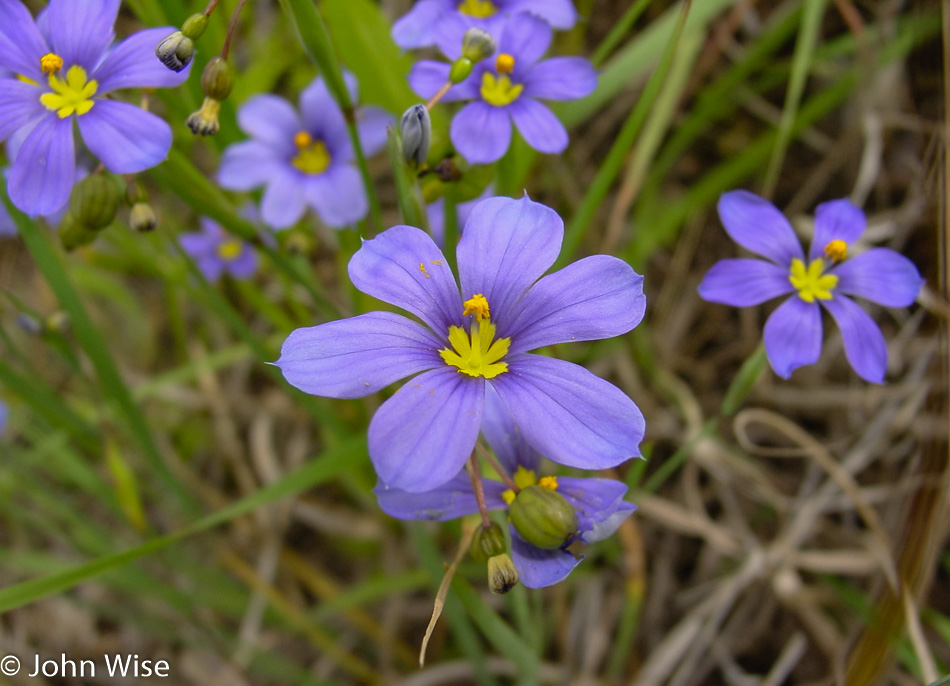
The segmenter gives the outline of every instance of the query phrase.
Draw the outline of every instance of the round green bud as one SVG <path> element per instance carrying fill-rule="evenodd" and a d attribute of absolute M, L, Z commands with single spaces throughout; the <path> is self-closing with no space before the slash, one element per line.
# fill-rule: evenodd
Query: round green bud
<path fill-rule="evenodd" d="M 517 584 L 519 579 L 517 571 L 511 559 L 507 553 L 490 557 L 488 563 L 488 582 L 491 592 L 497 594 L 504 594 L 508 592 Z"/>
<path fill-rule="evenodd" d="M 226 60 L 220 57 L 215 57 L 207 63 L 202 73 L 200 82 L 203 94 L 220 102 L 227 98 L 233 87 L 232 69 Z"/>
<path fill-rule="evenodd" d="M 507 550 L 505 543 L 504 533 L 499 525 L 493 522 L 489 528 L 480 527 L 473 538 L 470 550 L 471 555 L 478 563 L 486 563 L 492 557 L 505 554 Z"/>
<path fill-rule="evenodd" d="M 195 52 L 194 44 L 191 38 L 183 35 L 181 31 L 175 31 L 158 43 L 155 49 L 155 53 L 159 60 L 168 68 L 176 72 L 184 70 L 192 60 Z"/>
<path fill-rule="evenodd" d="M 561 548 L 578 529 L 578 520 L 575 510 L 565 498 L 554 490 L 535 485 L 522 489 L 509 507 L 509 517 L 516 530 L 525 540 L 539 548 L 551 550 Z"/>
<path fill-rule="evenodd" d="M 155 211 L 149 203 L 145 202 L 138 202 L 132 206 L 129 216 L 129 224 L 131 228 L 139 232 L 145 233 L 153 231 L 158 226 L 158 220 Z"/>
<path fill-rule="evenodd" d="M 181 32 L 184 36 L 192 40 L 197 40 L 204 33 L 209 21 L 208 17 L 202 13 L 197 13 L 188 17 L 182 25 Z"/>
<path fill-rule="evenodd" d="M 97 230 L 103 229 L 112 223 L 116 215 L 119 202 L 119 190 L 112 178 L 104 174 L 92 174 L 78 182 L 73 188 L 69 202 L 69 210 L 78 224 L 83 225 L 86 229 Z"/>
<path fill-rule="evenodd" d="M 467 30 L 464 35 L 461 56 L 475 63 L 487 58 L 493 54 L 497 48 L 497 44 L 493 37 L 483 29 L 474 27 Z"/>
<path fill-rule="evenodd" d="M 58 234 L 63 248 L 67 251 L 71 251 L 79 247 L 92 243 L 97 236 L 97 232 L 77 221 L 71 211 L 67 211 L 60 222 Z"/>
<path fill-rule="evenodd" d="M 449 74 L 449 79 L 451 83 L 456 84 L 460 83 L 466 79 L 472 72 L 473 68 L 473 61 L 465 57 L 459 57 L 451 66 Z"/>

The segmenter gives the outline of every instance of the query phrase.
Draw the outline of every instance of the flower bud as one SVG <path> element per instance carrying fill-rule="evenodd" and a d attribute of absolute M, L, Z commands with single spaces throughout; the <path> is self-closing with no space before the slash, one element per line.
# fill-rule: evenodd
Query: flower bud
<path fill-rule="evenodd" d="M 220 57 L 216 57 L 208 62 L 203 71 L 200 82 L 204 95 L 220 102 L 227 98 L 233 87 L 232 69 L 226 60 Z"/>
<path fill-rule="evenodd" d="M 220 102 L 214 98 L 206 97 L 203 102 L 201 108 L 197 111 L 191 114 L 186 120 L 187 125 L 195 135 L 207 136 L 216 134 L 219 130 L 219 124 L 218 117 L 220 110 Z"/>
<path fill-rule="evenodd" d="M 181 33 L 188 38 L 192 40 L 197 40 L 204 32 L 208 24 L 209 17 L 202 13 L 196 13 L 188 17 L 182 25 L 181 29 Z"/>
<path fill-rule="evenodd" d="M 411 107 L 403 114 L 400 122 L 403 156 L 408 163 L 420 166 L 424 164 L 429 152 L 431 136 L 431 120 L 427 108 L 421 104 L 416 104 Z"/>
<path fill-rule="evenodd" d="M 97 232 L 77 221 L 71 211 L 67 211 L 63 216 L 59 226 L 59 235 L 63 248 L 67 251 L 71 251 L 79 247 L 92 243 L 97 236 Z"/>
<path fill-rule="evenodd" d="M 155 49 L 155 53 L 159 60 L 168 68 L 176 72 L 180 72 L 186 68 L 193 58 L 195 51 L 193 40 L 184 35 L 181 31 L 175 31 L 158 43 Z"/>
<path fill-rule="evenodd" d="M 519 579 L 517 571 L 511 559 L 507 553 L 490 557 L 488 563 L 488 582 L 491 592 L 497 594 L 504 594 L 508 592 L 517 584 Z"/>
<path fill-rule="evenodd" d="M 471 59 L 464 57 L 459 57 L 451 66 L 449 74 L 449 79 L 452 84 L 457 84 L 463 82 L 472 73 L 473 63 Z"/>
<path fill-rule="evenodd" d="M 115 219 L 119 202 L 119 191 L 114 181 L 105 174 L 93 174 L 81 180 L 74 186 L 69 201 L 69 211 L 77 224 L 81 225 L 86 229 L 94 231 L 104 229 Z"/>
<path fill-rule="evenodd" d="M 71 322 L 69 314 L 61 310 L 51 313 L 46 319 L 44 323 L 44 330 L 53 333 L 64 333 L 69 329 Z"/>
<path fill-rule="evenodd" d="M 554 490 L 536 485 L 521 489 L 509 507 L 509 517 L 516 530 L 526 541 L 539 548 L 553 550 L 561 548 L 578 529 L 578 520 L 575 510 L 565 498 Z"/>
<path fill-rule="evenodd" d="M 492 55 L 497 50 L 497 44 L 493 37 L 488 32 L 480 28 L 474 27 L 467 30 L 464 35 L 461 55 L 473 63 L 476 63 Z"/>
<path fill-rule="evenodd" d="M 473 538 L 470 553 L 473 558 L 480 563 L 485 563 L 493 557 L 506 553 L 505 537 L 501 527 L 496 523 L 492 523 L 489 528 L 480 527 Z"/>
<path fill-rule="evenodd" d="M 150 204 L 146 202 L 138 202 L 132 206 L 129 217 L 129 224 L 131 228 L 139 232 L 144 233 L 153 231 L 158 226 L 158 220 L 154 210 Z"/>

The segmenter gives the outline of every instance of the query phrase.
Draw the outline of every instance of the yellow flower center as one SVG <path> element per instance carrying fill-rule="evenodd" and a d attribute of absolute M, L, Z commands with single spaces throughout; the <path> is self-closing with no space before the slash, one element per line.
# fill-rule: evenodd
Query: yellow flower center
<path fill-rule="evenodd" d="M 487 320 L 472 322 L 470 335 L 462 327 L 450 326 L 448 337 L 453 350 L 447 348 L 439 351 L 440 356 L 448 365 L 456 367 L 460 373 L 475 377 L 493 378 L 507 371 L 508 367 L 507 363 L 499 361 L 507 354 L 510 344 L 510 338 L 502 338 L 495 340 L 495 326 Z"/>
<path fill-rule="evenodd" d="M 73 114 L 83 115 L 90 111 L 95 103 L 92 99 L 98 88 L 98 83 L 94 80 L 87 81 L 86 71 L 78 65 L 74 65 L 68 70 L 65 80 L 53 73 L 49 74 L 48 83 L 53 92 L 45 93 L 40 96 L 41 103 L 48 109 L 56 112 L 60 118 L 65 118 Z"/>
<path fill-rule="evenodd" d="M 515 101 L 520 95 L 524 88 L 523 84 L 512 84 L 510 77 L 507 75 L 500 75 L 498 78 L 490 72 L 486 71 L 483 75 L 481 88 L 480 91 L 483 99 L 490 104 L 497 107 L 505 106 Z"/>
<path fill-rule="evenodd" d="M 551 490 L 556 491 L 558 487 L 557 476 L 546 476 L 538 480 L 535 472 L 519 465 L 517 471 L 511 478 L 520 491 L 534 485 Z M 514 501 L 516 494 L 513 489 L 507 489 L 502 493 L 502 497 L 509 505 Z"/>
<path fill-rule="evenodd" d="M 306 174 L 315 175 L 322 174 L 329 166 L 331 158 L 323 141 L 319 140 L 314 141 L 311 135 L 304 131 L 299 131 L 294 138 L 294 143 L 299 152 L 291 161 L 292 165 Z"/>
<path fill-rule="evenodd" d="M 480 322 L 484 319 L 488 319 L 490 316 L 488 300 L 481 294 L 475 294 L 468 300 L 463 303 L 464 308 L 463 312 L 463 316 L 474 314 L 476 320 Z"/>
<path fill-rule="evenodd" d="M 60 71 L 63 65 L 63 61 L 61 57 L 53 53 L 48 53 L 40 58 L 41 71 L 45 74 L 52 74 Z"/>
<path fill-rule="evenodd" d="M 790 271 L 789 280 L 798 291 L 799 296 L 805 301 L 810 303 L 814 302 L 816 298 L 820 300 L 832 300 L 832 291 L 838 283 L 838 276 L 831 274 L 823 275 L 824 262 L 821 258 L 814 261 L 806 268 L 803 262 L 793 258 Z"/>
<path fill-rule="evenodd" d="M 462 13 L 478 18 L 487 18 L 496 14 L 497 9 L 493 3 L 489 0 L 464 0 L 457 5 L 457 10 Z"/>
<path fill-rule="evenodd" d="M 847 244 L 844 240 L 836 239 L 828 243 L 824 248 L 824 255 L 833 262 L 839 262 L 845 259 L 847 255 Z"/>
<path fill-rule="evenodd" d="M 241 241 L 236 239 L 230 239 L 222 242 L 218 245 L 217 250 L 218 255 L 222 260 L 231 261 L 237 258 L 242 251 L 243 246 Z"/>
<path fill-rule="evenodd" d="M 496 60 L 496 71 L 500 74 L 511 74 L 515 65 L 515 59 L 512 55 L 505 53 L 501 53 Z"/>

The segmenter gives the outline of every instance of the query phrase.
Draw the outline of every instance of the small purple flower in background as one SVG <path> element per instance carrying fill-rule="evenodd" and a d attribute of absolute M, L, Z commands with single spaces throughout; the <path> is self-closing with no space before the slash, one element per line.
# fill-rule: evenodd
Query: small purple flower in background
<path fill-rule="evenodd" d="M 442 99 L 446 102 L 472 100 L 456 114 L 451 124 L 450 138 L 457 151 L 472 163 L 489 163 L 500 159 L 508 149 L 512 133 L 512 121 L 529 145 L 542 153 L 561 153 L 568 145 L 568 133 L 551 110 L 537 100 L 571 100 L 587 96 L 597 87 L 597 74 L 588 60 L 580 57 L 556 57 L 540 61 L 550 45 L 552 34 L 550 26 L 531 14 L 521 13 L 509 19 L 500 35 L 497 54 L 476 64 L 470 76 L 450 89 Z M 450 63 L 425 60 L 415 64 L 410 74 L 410 85 L 420 97 L 431 98 L 449 79 Z M 445 30 L 439 40 L 439 48 L 452 61 L 460 56 L 465 26 L 463 21 L 453 20 L 451 30 Z"/>
<path fill-rule="evenodd" d="M 201 232 L 187 233 L 179 235 L 179 241 L 183 250 L 196 262 L 199 269 L 208 281 L 215 282 L 226 272 L 236 279 L 243 280 L 251 278 L 257 270 L 258 264 L 256 253 L 250 244 L 230 234 L 219 225 L 204 216 L 200 220 Z"/>
<path fill-rule="evenodd" d="M 238 112 L 238 126 L 253 139 L 227 147 L 218 174 L 218 181 L 225 188 L 245 192 L 265 185 L 261 208 L 261 219 L 276 230 L 290 227 L 300 219 L 308 206 L 312 207 L 324 223 L 331 227 L 342 228 L 363 218 L 368 210 L 367 200 L 342 112 L 327 90 L 322 78 L 318 78 L 300 95 L 300 116 L 285 99 L 272 95 L 255 96 L 242 105 Z M 377 107 L 362 107 L 358 112 L 358 128 L 365 153 L 370 156 L 386 144 L 386 127 L 394 120 L 389 114 Z M 357 100 L 357 85 L 355 77 L 347 73 L 345 77 L 353 99 Z"/>
<path fill-rule="evenodd" d="M 374 312 L 295 331 L 285 341 L 277 364 L 290 384 L 310 394 L 339 398 L 364 397 L 406 377 L 417 374 L 379 408 L 369 426 L 368 449 L 380 479 L 389 486 L 416 493 L 433 489 L 456 476 L 473 450 L 481 422 L 486 386 L 491 384 L 527 442 L 546 457 L 560 463 L 584 469 L 610 468 L 638 454 L 645 424 L 638 408 L 620 389 L 576 364 L 527 352 L 552 344 L 608 338 L 626 333 L 639 323 L 646 308 L 641 276 L 622 260 L 607 255 L 590 256 L 542 278 L 560 253 L 564 224 L 553 210 L 530 200 L 499 197 L 482 201 L 472 210 L 457 247 L 461 291 L 441 251 L 425 231 L 410 226 L 396 226 L 363 243 L 348 265 L 351 280 L 360 291 L 403 309 L 418 317 L 426 326 L 392 312 Z"/>
<path fill-rule="evenodd" d="M 623 500 L 628 488 L 618 480 L 597 478 L 545 477 L 538 479 L 540 457 L 523 438 L 494 391 L 489 387 L 486 394 L 481 429 L 499 462 L 520 489 L 536 484 L 559 492 L 576 511 L 579 529 L 573 539 L 589 545 L 611 536 L 625 519 L 635 510 L 635 506 Z M 414 493 L 388 487 L 382 482 L 374 489 L 381 508 L 391 516 L 407 520 L 450 520 L 478 512 L 478 508 L 468 473 L 464 470 L 439 488 L 421 493 Z M 563 546 L 558 549 L 541 549 L 524 540 L 512 525 L 511 530 L 512 558 L 521 582 L 532 588 L 545 587 L 562 581 L 584 557 L 577 558 Z M 486 504 L 490 510 L 507 509 L 515 494 L 503 484 L 493 480 L 484 480 Z"/>
<path fill-rule="evenodd" d="M 829 312 L 841 330 L 847 359 L 858 375 L 869 382 L 883 383 L 887 362 L 887 347 L 878 325 L 849 296 L 856 296 L 887 307 L 906 307 L 914 302 L 924 281 L 912 261 L 890 249 L 876 247 L 847 260 L 848 247 L 863 234 L 867 222 L 864 213 L 846 199 L 825 202 L 816 208 L 813 240 L 807 258 L 789 222 L 773 204 L 749 191 L 725 192 L 718 205 L 720 217 L 731 238 L 745 248 L 768 259 L 726 259 L 714 265 L 698 288 L 705 300 L 739 307 L 757 305 L 778 296 L 794 293 L 766 320 L 764 342 L 770 364 L 779 376 L 787 379 L 797 367 L 817 362 L 821 353 L 822 334 L 821 305 Z"/>
<path fill-rule="evenodd" d="M 529 12 L 544 20 L 554 28 L 563 30 L 570 29 L 577 21 L 577 14 L 570 0 L 421 0 L 393 25 L 392 36 L 397 45 L 405 49 L 435 46 L 442 31 L 451 30 L 448 26 L 450 18 L 460 18 L 466 22 L 466 27 L 474 26 L 485 29 L 492 33 L 499 33 L 508 17 L 519 12 Z"/>
<path fill-rule="evenodd" d="M 122 88 L 176 87 L 188 77 L 188 71 L 173 73 L 154 58 L 154 45 L 166 35 L 171 27 L 142 30 L 109 49 L 115 39 L 113 28 L 121 0 L 51 0 L 40 21 L 35 21 L 20 0 L 0 0 L 0 66 L 18 77 L 0 78 L 0 141 L 22 135 L 22 142 L 14 159 L 8 183 L 9 198 L 21 210 L 32 215 L 54 213 L 66 204 L 75 179 L 74 119 L 89 151 L 114 173 L 137 173 L 164 161 L 172 143 L 171 129 L 162 119 L 138 107 L 103 96 Z"/>
<path fill-rule="evenodd" d="M 0 436 L 2 436 L 6 428 L 9 413 L 6 404 L 0 399 Z"/>
<path fill-rule="evenodd" d="M 445 203 L 442 197 L 427 205 L 427 217 L 431 234 L 437 245 L 443 247 L 445 219 Z M 464 227 L 473 208 L 481 201 L 493 196 L 493 191 L 490 186 L 479 196 L 473 200 L 456 204 L 456 210 L 459 228 Z"/>

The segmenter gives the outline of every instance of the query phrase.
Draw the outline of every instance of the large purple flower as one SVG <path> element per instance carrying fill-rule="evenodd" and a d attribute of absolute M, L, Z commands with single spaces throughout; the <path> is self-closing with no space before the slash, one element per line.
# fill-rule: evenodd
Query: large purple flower
<path fill-rule="evenodd" d="M 162 119 L 138 107 L 104 96 L 118 89 L 136 87 L 176 87 L 188 77 L 188 70 L 177 74 L 164 67 L 154 56 L 155 44 L 171 31 L 170 27 L 142 30 L 110 49 L 114 39 L 113 27 L 121 0 L 52 0 L 35 22 L 20 0 L 0 0 L 0 65 L 20 78 L 0 78 L 0 140 L 23 136 L 9 176 L 8 193 L 14 205 L 32 215 L 53 213 L 66 203 L 75 178 L 75 150 L 73 130 L 75 120 L 87 148 L 113 173 L 135 173 L 156 165 L 166 158 L 172 139 L 171 130 Z"/>
<path fill-rule="evenodd" d="M 578 529 L 575 539 L 589 545 L 609 537 L 636 508 L 622 499 L 628 488 L 617 480 L 596 478 L 545 477 L 538 481 L 540 456 L 524 439 L 490 385 L 486 394 L 481 429 L 498 461 L 520 489 L 536 484 L 560 492 L 577 513 Z M 382 481 L 375 490 L 381 508 L 393 517 L 408 520 L 448 520 L 479 512 L 468 472 L 463 471 L 438 488 L 422 493 L 414 493 L 388 487 Z M 551 550 L 539 548 L 527 542 L 511 526 L 512 557 L 522 583 L 531 588 L 548 586 L 563 580 L 581 560 L 563 548 Z M 487 479 L 483 482 L 487 507 L 492 510 L 507 509 L 514 494 L 502 483 Z"/>
<path fill-rule="evenodd" d="M 246 191 L 265 185 L 261 208 L 263 222 L 277 229 L 287 228 L 299 220 L 308 206 L 312 207 L 327 226 L 342 228 L 363 218 L 368 210 L 367 200 L 342 112 L 327 90 L 322 78 L 318 78 L 300 95 L 300 116 L 285 99 L 272 95 L 258 95 L 242 105 L 238 112 L 238 124 L 253 139 L 229 147 L 225 150 L 218 175 L 219 184 L 231 190 Z M 362 107 L 358 113 L 360 138 L 366 154 L 372 154 L 385 146 L 387 126 L 393 118 L 378 107 Z M 346 80 L 354 101 L 358 95 L 356 78 L 347 73 Z"/>
<path fill-rule="evenodd" d="M 203 216 L 200 220 L 201 231 L 179 235 L 179 242 L 185 253 L 195 260 L 199 269 L 208 281 L 215 282 L 226 272 L 236 279 L 243 280 L 251 278 L 257 270 L 258 264 L 257 257 L 251 244 L 227 233 L 220 225 Z"/>
<path fill-rule="evenodd" d="M 408 13 L 395 22 L 392 31 L 393 40 L 402 48 L 407 49 L 436 45 L 442 31 L 451 31 L 449 18 L 461 18 L 468 27 L 474 26 L 486 29 L 491 33 L 499 31 L 508 16 L 520 12 L 529 12 L 539 17 L 557 29 L 569 29 L 576 23 L 577 14 L 570 0 L 419 0 Z"/>
<path fill-rule="evenodd" d="M 787 379 L 795 368 L 818 361 L 822 339 L 821 305 L 830 313 L 842 332 L 846 356 L 856 372 L 868 382 L 883 383 L 888 353 L 882 332 L 867 313 L 848 296 L 857 296 L 888 307 L 905 307 L 915 301 L 923 282 L 913 262 L 888 248 L 874 248 L 847 260 L 848 247 L 863 234 L 867 222 L 864 213 L 846 199 L 827 202 L 817 206 L 813 239 L 807 258 L 788 220 L 768 201 L 748 191 L 732 191 L 722 195 L 718 207 L 721 219 L 730 237 L 743 247 L 768 259 L 726 259 L 714 265 L 698 288 L 705 300 L 740 307 L 760 304 L 775 297 L 793 293 L 767 320 L 763 339 L 770 364 L 779 376 Z"/>
<path fill-rule="evenodd" d="M 529 145 L 542 153 L 561 153 L 569 143 L 567 131 L 552 111 L 537 100 L 572 100 L 586 96 L 596 88 L 597 74 L 588 60 L 578 57 L 556 57 L 541 61 L 551 42 L 552 32 L 547 23 L 531 14 L 521 13 L 509 19 L 500 35 L 496 55 L 477 63 L 470 76 L 450 89 L 442 100 L 447 101 L 473 100 L 456 113 L 451 125 L 450 136 L 454 147 L 471 163 L 490 163 L 502 158 L 510 145 L 512 121 Z M 431 98 L 448 80 L 450 67 L 448 63 L 425 60 L 415 64 L 409 77 L 412 88 L 422 97 Z M 452 28 L 439 35 L 439 47 L 449 59 L 457 59 L 461 53 L 464 22 L 452 20 Z"/>
<path fill-rule="evenodd" d="M 456 476 L 473 449 L 481 422 L 487 384 L 493 387 L 529 445 L 556 462 L 584 469 L 609 468 L 637 454 L 645 426 L 639 409 L 621 390 L 575 364 L 527 352 L 556 343 L 607 338 L 630 331 L 642 318 L 645 306 L 641 277 L 620 259 L 602 255 L 589 257 L 541 278 L 557 257 L 563 236 L 563 222 L 553 210 L 528 199 L 498 198 L 486 199 L 472 210 L 457 248 L 461 291 L 439 248 L 424 231 L 410 226 L 396 226 L 365 242 L 349 263 L 349 277 L 360 291 L 411 312 L 427 326 L 391 312 L 375 312 L 294 331 L 284 343 L 278 365 L 291 384 L 311 394 L 340 398 L 356 398 L 371 394 L 400 379 L 419 373 L 380 407 L 369 426 L 369 452 L 381 480 L 391 487 L 413 492 L 431 490 Z"/>

